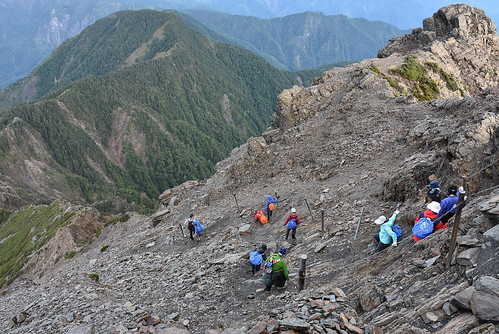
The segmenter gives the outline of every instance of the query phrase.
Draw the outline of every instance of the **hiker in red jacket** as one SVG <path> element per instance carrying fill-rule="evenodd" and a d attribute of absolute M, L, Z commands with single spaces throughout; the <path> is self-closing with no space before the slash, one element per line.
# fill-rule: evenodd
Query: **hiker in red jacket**
<path fill-rule="evenodd" d="M 416 218 L 414 222 L 415 225 L 420 219 L 424 217 L 433 220 L 436 218 L 438 213 L 440 209 L 440 203 L 436 201 L 431 201 L 427 206 L 427 210 L 424 211 L 420 213 L 419 214 Z M 415 241 L 419 241 L 423 239 L 421 239 L 415 235 L 413 235 L 413 238 Z M 446 224 L 445 227 L 443 225 L 438 227 L 438 229 L 446 227 Z"/>
<path fill-rule="evenodd" d="M 287 224 L 286 239 L 287 240 L 289 235 L 290 229 L 292 232 L 292 239 L 295 239 L 296 231 L 297 226 L 300 224 L 300 219 L 296 214 L 296 210 L 297 209 L 293 208 L 291 210 L 291 214 L 288 216 L 284 225 L 285 227 Z"/>

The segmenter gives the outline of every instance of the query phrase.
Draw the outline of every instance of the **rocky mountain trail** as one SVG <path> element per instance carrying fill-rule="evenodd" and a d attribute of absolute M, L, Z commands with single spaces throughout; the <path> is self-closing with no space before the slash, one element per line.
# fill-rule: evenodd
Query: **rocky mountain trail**
<path fill-rule="evenodd" d="M 396 96 L 394 88 L 373 70 L 400 67 L 405 57 L 395 54 L 388 57 L 368 60 L 326 72 L 312 87 L 294 87 L 281 93 L 271 126 L 262 135 L 233 150 L 228 158 L 218 163 L 215 175 L 207 180 L 193 180 L 163 192 L 157 213 L 149 217 L 128 212 L 130 219 L 105 226 L 99 236 L 70 259 L 62 259 L 49 270 L 42 271 L 38 279 L 22 275 L 0 295 L 0 333 L 224 333 L 286 333 L 371 334 L 394 333 L 425 334 L 498 333 L 499 283 L 497 255 L 499 246 L 499 187 L 497 180 L 499 130 L 499 91 L 496 84 L 463 98 L 455 96 L 423 102 L 409 96 Z M 457 241 L 457 250 L 447 267 L 454 223 L 416 243 L 412 239 L 411 227 L 417 214 L 426 208 L 424 195 L 430 174 L 439 175 L 444 190 L 453 183 L 465 186 L 468 198 L 462 212 Z M 284 246 L 288 251 L 286 258 L 291 278 L 286 289 L 264 293 L 261 275 L 252 275 L 247 254 L 262 243 L 267 243 L 270 253 Z M 400 202 L 400 214 L 397 222 L 405 232 L 398 245 L 376 254 L 373 235 L 380 228 L 372 222 L 380 215 L 390 216 Z M 254 222 L 253 211 L 264 208 L 265 195 L 280 196 L 279 206 L 267 225 Z M 292 206 L 303 221 L 297 230 L 297 241 L 286 241 L 284 222 Z M 191 214 L 204 222 L 206 229 L 199 241 L 190 241 L 184 220 Z M 298 292 L 298 273 L 301 255 L 308 255 L 304 290 Z M 499 59 L 491 57 L 489 66 L 499 66 Z M 498 45 L 494 42 L 489 46 L 497 51 Z"/>

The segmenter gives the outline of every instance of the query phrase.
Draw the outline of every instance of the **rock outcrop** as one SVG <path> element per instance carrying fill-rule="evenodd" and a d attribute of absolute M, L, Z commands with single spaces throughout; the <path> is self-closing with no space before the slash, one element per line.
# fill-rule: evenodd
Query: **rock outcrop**
<path fill-rule="evenodd" d="M 442 7 L 431 17 L 423 20 L 423 28 L 414 29 L 412 33 L 390 40 L 386 47 L 378 52 L 378 58 L 385 58 L 395 54 L 403 55 L 416 54 L 421 61 L 436 62 L 456 81 L 465 83 L 460 87 L 466 94 L 475 95 L 490 86 L 497 86 L 498 73 L 495 67 L 499 54 L 497 47 L 499 38 L 493 21 L 488 18 L 482 10 L 463 4 Z"/>

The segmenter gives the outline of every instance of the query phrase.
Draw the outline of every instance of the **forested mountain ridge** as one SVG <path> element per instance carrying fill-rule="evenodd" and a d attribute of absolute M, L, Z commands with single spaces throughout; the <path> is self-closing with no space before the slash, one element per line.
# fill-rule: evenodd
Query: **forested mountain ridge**
<path fill-rule="evenodd" d="M 137 210 L 153 207 L 160 192 L 184 181 L 211 176 L 214 165 L 248 137 L 260 133 L 267 126 L 278 93 L 295 82 L 297 74 L 278 70 L 259 57 L 237 46 L 214 42 L 186 26 L 174 12 L 145 10 L 118 12 L 102 19 L 73 39 L 66 42 L 28 79 L 23 91 L 31 90 L 34 98 L 48 93 L 39 101 L 7 110 L 0 119 L 1 192 L 2 202 L 6 208 L 15 208 L 28 203 L 48 202 L 60 198 L 81 203 L 93 203 L 105 212 L 121 210 L 136 206 Z"/>
<path fill-rule="evenodd" d="M 126 11 L 119 15 L 111 14 L 106 20 L 99 20 L 87 28 L 80 34 L 64 42 L 51 54 L 49 58 L 36 68 L 26 77 L 0 92 L 0 110 L 26 102 L 34 101 L 42 97 L 54 88 L 64 86 L 88 75 L 104 75 L 124 66 L 128 66 L 141 61 L 146 61 L 155 56 L 154 50 L 146 56 L 146 47 L 155 41 L 159 36 L 152 36 L 155 32 L 160 35 L 166 27 L 159 28 L 165 17 L 156 15 L 155 11 L 143 11 L 139 17 L 133 11 Z M 198 33 L 194 38 L 187 30 L 185 26 L 178 21 L 169 26 L 169 43 L 174 44 L 176 40 L 182 38 L 189 39 L 188 43 L 202 43 L 197 39 L 202 38 Z M 125 24 L 116 24 L 118 20 L 128 20 Z M 143 43 L 147 43 L 145 47 L 139 50 Z"/>
<path fill-rule="evenodd" d="M 186 13 L 233 42 L 242 46 L 262 56 L 275 66 L 279 68 L 293 70 L 312 69 L 323 65 L 345 61 L 355 61 L 375 57 L 380 47 L 386 44 L 389 39 L 407 33 L 391 25 L 378 21 L 370 21 L 363 19 L 352 19 L 342 15 L 325 15 L 319 12 L 307 12 L 271 19 L 262 19 L 254 17 L 227 14 L 219 12 L 196 10 L 187 10 Z"/>
<path fill-rule="evenodd" d="M 77 2 L 66 0 L 25 0 L 21 3 L 10 0 L 2 0 L 0 4 L 2 8 L 0 15 L 0 31 L 3 35 L 0 39 L 0 88 L 6 87 L 27 75 L 62 42 L 76 35 L 97 20 L 116 11 L 128 9 L 137 10 L 142 8 L 187 10 L 196 8 L 223 9 L 225 6 L 207 5 L 206 1 L 200 2 L 192 1 L 186 2 L 161 0 L 134 0 L 123 2 L 116 0 L 82 0 Z M 338 56 L 333 52 L 329 58 L 323 50 L 316 48 L 306 48 L 306 50 L 295 50 L 294 43 L 286 46 L 290 51 L 281 50 L 273 64 L 289 70 L 299 70 L 337 62 Z M 269 32 L 278 33 L 282 22 L 272 20 L 263 20 L 254 18 L 236 17 L 241 19 L 249 36 L 260 34 L 263 27 L 270 26 L 270 31 L 265 31 L 264 44 L 259 39 L 249 40 L 245 37 L 241 40 L 235 35 L 231 37 L 233 41 L 271 60 L 269 50 L 258 49 L 269 45 Z M 385 40 L 376 44 L 374 48 L 369 44 L 374 41 L 368 36 L 361 36 L 371 42 L 359 42 L 354 38 L 351 42 L 342 36 L 346 32 L 342 30 L 339 34 L 339 38 L 347 44 L 341 45 L 354 53 L 350 60 L 365 59 L 366 47 L 370 57 L 375 56 L 376 50 L 384 46 Z M 393 36 L 391 30 L 396 28 L 387 24 L 343 17 L 343 24 L 348 28 L 359 24 L 364 27 L 359 31 L 366 30 L 380 31 L 392 37 L 401 34 L 399 30 Z M 298 20 L 287 20 L 293 29 L 287 32 L 286 36 L 277 33 L 283 41 L 276 40 L 272 42 L 282 46 L 285 38 L 290 38 L 294 31 L 300 33 L 306 27 L 298 27 L 306 22 Z M 288 60 L 280 59 L 285 56 L 289 58 L 292 53 L 299 54 L 305 67 L 286 67 Z M 211 38 L 211 33 L 200 25 L 190 21 L 191 25 Z M 204 12 L 210 22 L 221 18 L 216 12 Z M 331 27 L 323 26 L 318 28 L 328 32 Z M 321 39 L 328 37 L 321 33 Z M 350 45 L 355 42 L 361 46 Z M 229 30 L 223 34 L 232 34 Z M 360 49 L 361 55 L 355 54 Z M 303 37 L 296 35 L 298 40 Z M 320 21 L 328 24 L 325 20 Z M 253 26 L 248 23 L 257 24 Z"/>

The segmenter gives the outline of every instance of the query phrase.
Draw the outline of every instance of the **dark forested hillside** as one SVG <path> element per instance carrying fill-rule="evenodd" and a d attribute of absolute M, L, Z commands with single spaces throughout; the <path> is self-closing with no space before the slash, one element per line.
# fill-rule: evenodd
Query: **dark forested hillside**
<path fill-rule="evenodd" d="M 157 197 L 163 190 L 190 179 L 205 178 L 212 173 L 214 165 L 250 136 L 258 134 L 267 126 L 278 93 L 296 81 L 296 73 L 279 71 L 259 57 L 237 46 L 214 42 L 186 26 L 175 13 L 145 10 L 140 12 L 124 11 L 113 14 L 89 27 L 76 37 L 62 44 L 46 62 L 10 92 L 11 96 L 35 99 L 42 97 L 38 102 L 19 106 L 4 113 L 1 118 L 0 152 L 1 194 L 6 207 L 11 208 L 32 202 L 43 202 L 58 198 L 96 204 L 101 210 L 112 211 L 128 208 L 130 203 L 138 207 L 153 207 Z"/>
<path fill-rule="evenodd" d="M 407 33 L 391 25 L 378 21 L 368 21 L 364 19 L 352 19 L 342 15 L 327 16 L 319 12 L 308 12 L 271 19 L 262 19 L 254 17 L 234 15 L 211 11 L 191 10 L 186 13 L 226 38 L 262 56 L 278 68 L 296 70 L 316 68 L 323 65 L 347 61 L 355 61 L 375 57 L 379 49 L 384 46 L 389 39 Z"/>

